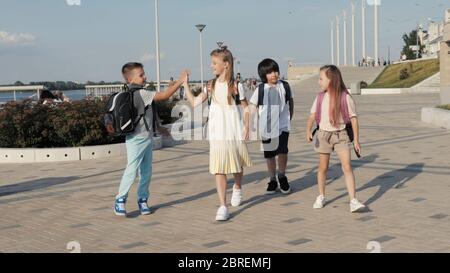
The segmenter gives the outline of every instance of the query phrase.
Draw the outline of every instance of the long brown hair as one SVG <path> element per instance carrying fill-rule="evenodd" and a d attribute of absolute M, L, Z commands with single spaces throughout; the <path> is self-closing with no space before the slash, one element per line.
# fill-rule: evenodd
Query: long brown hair
<path fill-rule="evenodd" d="M 325 71 L 326 76 L 330 81 L 329 87 L 328 87 L 327 91 L 330 97 L 329 114 L 330 123 L 335 127 L 338 127 L 341 114 L 341 99 L 344 92 L 348 92 L 340 71 L 337 66 L 331 65 L 327 65 L 320 68 L 320 71 Z"/>
<path fill-rule="evenodd" d="M 213 50 L 210 55 L 212 57 L 217 57 L 221 58 L 223 62 L 227 62 L 229 64 L 229 68 L 226 73 L 225 78 L 228 84 L 228 104 L 231 105 L 232 97 L 232 96 L 235 92 L 235 86 L 234 65 L 234 59 L 232 54 L 230 50 L 228 50 L 226 46 L 223 46 L 223 47 Z M 220 75 L 216 75 L 216 78 L 212 80 L 212 85 L 211 89 L 212 93 L 214 93 L 215 85 L 219 76 Z"/>

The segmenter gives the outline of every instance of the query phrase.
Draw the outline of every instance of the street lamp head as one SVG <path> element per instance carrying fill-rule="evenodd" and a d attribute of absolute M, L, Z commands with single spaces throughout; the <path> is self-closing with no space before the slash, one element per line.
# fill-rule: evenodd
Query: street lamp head
<path fill-rule="evenodd" d="M 206 26 L 207 25 L 202 24 L 198 24 L 197 26 L 196 24 L 196 28 L 201 32 L 203 31 Z"/>
<path fill-rule="evenodd" d="M 219 41 L 218 40 L 217 44 L 219 48 L 223 48 L 222 47 L 224 43 L 225 42 Z"/>

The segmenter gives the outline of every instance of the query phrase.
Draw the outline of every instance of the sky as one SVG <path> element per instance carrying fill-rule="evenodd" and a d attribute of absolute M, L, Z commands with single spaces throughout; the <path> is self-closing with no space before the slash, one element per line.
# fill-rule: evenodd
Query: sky
<path fill-rule="evenodd" d="M 26 83 L 33 81 L 73 81 L 83 83 L 87 81 L 121 81 L 120 66 L 129 61 L 143 62 L 149 80 L 156 80 L 155 41 L 155 11 L 154 0 L 0 0 L 0 84 L 9 84 L 19 81 Z M 200 79 L 200 40 L 195 24 L 207 24 L 203 34 L 204 79 L 212 78 L 209 53 L 217 47 L 216 41 L 223 41 L 240 61 L 239 69 L 243 77 L 257 77 L 257 65 L 263 58 L 273 58 L 279 62 L 284 76 L 289 59 L 301 65 L 319 65 L 331 62 L 330 20 L 339 15 L 342 23 L 342 10 L 351 13 L 351 0 L 159 0 L 161 69 L 161 79 L 176 78 L 183 69 L 188 68 L 192 73 L 191 80 Z M 428 18 L 443 22 L 445 8 L 450 8 L 450 0 L 381 0 L 380 13 L 380 56 L 387 58 L 389 46 L 392 60 L 398 60 L 402 46 L 402 34 L 416 28 L 419 23 L 427 26 Z M 373 33 L 374 10 L 372 4 L 376 0 L 366 0 L 368 4 L 366 14 L 367 36 L 367 52 L 373 57 L 374 46 Z M 361 0 L 357 0 L 356 29 L 356 57 L 361 56 Z M 351 63 L 351 21 L 348 17 L 348 56 Z M 343 45 L 341 45 L 341 59 L 343 55 Z"/>

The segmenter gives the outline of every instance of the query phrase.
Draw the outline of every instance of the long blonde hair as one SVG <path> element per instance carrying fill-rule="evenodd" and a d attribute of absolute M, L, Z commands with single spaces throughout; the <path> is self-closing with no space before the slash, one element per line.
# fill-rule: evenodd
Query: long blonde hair
<path fill-rule="evenodd" d="M 221 58 L 223 62 L 227 62 L 229 65 L 229 69 L 227 69 L 225 77 L 226 81 L 228 84 L 228 104 L 231 105 L 232 103 L 232 98 L 231 100 L 233 94 L 236 95 L 235 81 L 234 70 L 234 59 L 232 54 L 230 50 L 228 50 L 226 46 L 223 46 L 223 47 L 213 50 L 210 55 L 212 57 L 217 57 Z M 214 93 L 215 85 L 219 76 L 220 75 L 216 75 L 216 78 L 212 80 L 211 92 Z"/>
<path fill-rule="evenodd" d="M 329 114 L 330 123 L 337 128 L 339 124 L 339 118 L 341 115 L 342 107 L 341 100 L 342 102 L 341 96 L 342 98 L 344 92 L 347 92 L 347 88 L 343 80 L 342 75 L 338 67 L 331 65 L 327 65 L 320 68 L 320 71 L 325 71 L 326 76 L 330 80 L 330 84 L 327 91 L 330 97 Z"/>

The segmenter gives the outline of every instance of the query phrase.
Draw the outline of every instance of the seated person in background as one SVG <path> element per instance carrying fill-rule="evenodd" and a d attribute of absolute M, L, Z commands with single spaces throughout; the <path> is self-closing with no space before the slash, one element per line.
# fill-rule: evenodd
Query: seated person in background
<path fill-rule="evenodd" d="M 70 99 L 66 96 L 65 95 L 62 91 L 58 90 L 57 89 L 54 93 L 54 95 L 58 101 L 59 102 L 70 102 Z"/>
<path fill-rule="evenodd" d="M 39 102 L 45 105 L 48 104 L 54 104 L 57 100 L 57 98 L 48 90 L 43 90 L 41 93 L 40 97 L 40 101 Z"/>

